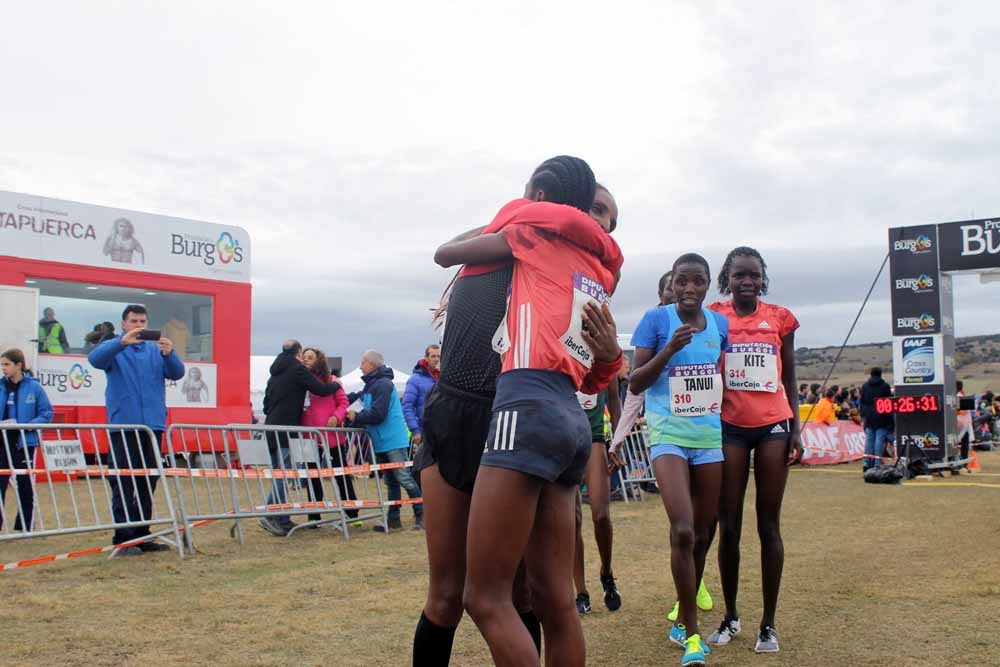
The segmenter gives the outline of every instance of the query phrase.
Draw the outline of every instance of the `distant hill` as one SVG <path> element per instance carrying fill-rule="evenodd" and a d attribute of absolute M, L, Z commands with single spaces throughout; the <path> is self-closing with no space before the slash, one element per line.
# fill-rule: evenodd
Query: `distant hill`
<path fill-rule="evenodd" d="M 957 377 L 965 382 L 967 391 L 981 392 L 987 389 L 1000 390 L 1000 334 L 957 338 L 955 360 Z M 858 385 L 868 377 L 868 369 L 873 366 L 882 366 L 886 380 L 892 384 L 892 347 L 890 342 L 847 346 L 829 383 L 844 386 Z M 837 354 L 839 346 L 818 348 L 800 348 L 796 350 L 797 374 L 800 383 L 823 382 Z"/>

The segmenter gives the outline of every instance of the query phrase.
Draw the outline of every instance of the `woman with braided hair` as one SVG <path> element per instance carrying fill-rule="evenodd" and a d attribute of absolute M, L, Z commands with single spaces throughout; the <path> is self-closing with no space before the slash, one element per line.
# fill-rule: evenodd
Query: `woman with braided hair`
<path fill-rule="evenodd" d="M 464 604 L 485 638 L 496 665 L 538 665 L 538 652 L 512 601 L 511 590 L 522 558 L 527 565 L 535 610 L 544 629 L 547 665 L 584 665 L 585 644 L 573 597 L 574 511 L 576 488 L 582 479 L 591 448 L 590 426 L 574 394 L 578 389 L 593 394 L 607 386 L 622 362 L 614 322 L 605 302 L 615 286 L 623 258 L 617 245 L 588 214 L 594 199 L 595 181 L 588 164 L 577 158 L 562 156 L 544 162 L 531 176 L 524 197 L 505 206 L 482 235 L 443 245 L 434 258 L 440 265 L 515 263 L 506 315 L 492 339 L 494 349 L 503 356 L 491 418 L 469 509 Z"/>
<path fill-rule="evenodd" d="M 722 408 L 723 475 L 719 514 L 720 540 L 718 558 L 726 611 L 719 628 L 709 636 L 709 643 L 726 646 L 741 629 L 737 603 L 743 506 L 753 452 L 757 524 L 761 545 L 763 608 L 755 649 L 759 654 L 779 651 L 775 616 L 784 558 L 779 518 L 789 468 L 802 456 L 794 350 L 794 333 L 800 324 L 787 308 L 761 301 L 769 286 L 765 261 L 756 249 L 739 246 L 730 252 L 718 276 L 719 294 L 732 296 L 731 300 L 711 304 L 708 308 L 727 317 L 729 335 L 724 357 L 724 389 Z"/>

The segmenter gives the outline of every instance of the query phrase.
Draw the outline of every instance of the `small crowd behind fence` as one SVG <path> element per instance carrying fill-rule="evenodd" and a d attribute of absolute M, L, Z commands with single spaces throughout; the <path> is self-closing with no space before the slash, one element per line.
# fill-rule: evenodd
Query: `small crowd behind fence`
<path fill-rule="evenodd" d="M 626 437 L 619 451 L 619 456 L 623 464 L 618 473 L 621 485 L 623 499 L 628 502 L 632 499 L 643 500 L 644 487 L 656 482 L 654 471 L 650 460 L 647 446 L 648 432 L 646 426 L 636 424 Z"/>
<path fill-rule="evenodd" d="M 375 522 L 388 532 L 388 509 L 393 506 L 421 503 L 421 499 L 389 500 L 381 477 L 390 470 L 412 466 L 412 460 L 379 464 L 365 429 L 235 425 L 220 426 L 175 424 L 168 427 L 157 450 L 142 443 L 157 443 L 156 435 L 146 426 L 61 424 L 33 425 L 29 431 L 37 433 L 37 446 L 24 447 L 25 424 L 0 424 L 0 480 L 5 490 L 9 478 L 16 501 L 10 510 L 0 501 L 0 545 L 10 541 L 98 531 L 137 531 L 143 534 L 123 543 L 0 565 L 5 571 L 29 564 L 115 550 L 157 538 L 170 542 L 181 557 L 195 551 L 196 528 L 217 522 L 227 522 L 232 536 L 243 543 L 246 520 L 307 516 L 289 532 L 329 523 L 349 540 L 351 523 Z M 93 456 L 89 463 L 84 452 L 94 452 L 107 444 L 107 457 Z"/>

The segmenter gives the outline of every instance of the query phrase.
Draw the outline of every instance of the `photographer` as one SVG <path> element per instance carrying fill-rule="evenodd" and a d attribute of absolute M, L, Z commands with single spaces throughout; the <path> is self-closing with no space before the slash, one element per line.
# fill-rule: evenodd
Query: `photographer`
<path fill-rule="evenodd" d="M 157 331 L 147 329 L 148 317 L 146 308 L 140 305 L 128 305 L 123 312 L 122 329 L 125 333 L 101 344 L 89 353 L 88 359 L 91 365 L 107 374 L 106 405 L 109 424 L 144 424 L 154 432 L 156 443 L 152 442 L 145 432 L 109 431 L 109 468 L 156 468 L 166 422 L 165 379 L 180 380 L 185 374 L 184 364 L 174 351 L 172 342 Z M 113 498 L 112 506 L 115 523 L 148 520 L 152 513 L 152 497 L 158 481 L 156 476 L 137 477 L 124 475 L 109 478 Z M 121 528 L 114 532 L 113 544 L 120 544 L 142 538 L 151 532 L 145 527 Z M 166 545 L 148 541 L 139 545 L 117 550 L 116 556 L 131 556 L 169 549 Z"/>

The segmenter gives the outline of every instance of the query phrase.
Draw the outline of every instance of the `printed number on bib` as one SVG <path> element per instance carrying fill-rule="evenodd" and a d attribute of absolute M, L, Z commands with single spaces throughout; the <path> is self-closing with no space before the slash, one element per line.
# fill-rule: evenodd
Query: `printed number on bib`
<path fill-rule="evenodd" d="M 730 390 L 765 392 L 776 393 L 778 388 L 777 346 L 770 343 L 732 343 L 727 346 L 725 357 L 725 372 L 726 388 Z"/>
<path fill-rule="evenodd" d="M 583 325 L 583 311 L 586 304 L 594 301 L 599 305 L 608 303 L 609 298 L 604 288 L 599 282 L 580 273 L 575 273 L 573 279 L 573 301 L 570 319 L 569 327 L 561 338 L 565 350 L 585 367 L 589 369 L 593 362 L 593 353 L 582 337 Z"/>
<path fill-rule="evenodd" d="M 674 366 L 668 370 L 671 414 L 678 417 L 696 417 L 719 413 L 721 408 L 723 385 L 717 364 L 691 364 Z"/>

